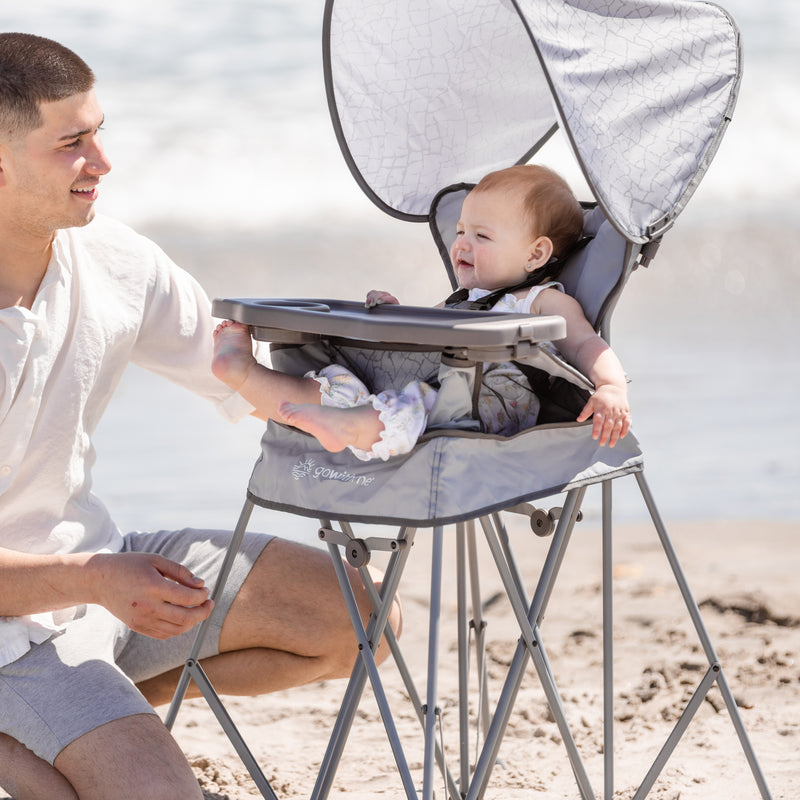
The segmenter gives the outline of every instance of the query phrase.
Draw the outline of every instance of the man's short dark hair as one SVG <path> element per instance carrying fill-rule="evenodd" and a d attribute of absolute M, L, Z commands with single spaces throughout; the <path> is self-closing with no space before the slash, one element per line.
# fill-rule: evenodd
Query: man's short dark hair
<path fill-rule="evenodd" d="M 50 39 L 26 33 L 0 33 L 0 136 L 10 138 L 25 134 L 41 126 L 40 104 L 59 100 L 88 91 L 94 87 L 95 76 L 86 63 L 70 49 Z"/>

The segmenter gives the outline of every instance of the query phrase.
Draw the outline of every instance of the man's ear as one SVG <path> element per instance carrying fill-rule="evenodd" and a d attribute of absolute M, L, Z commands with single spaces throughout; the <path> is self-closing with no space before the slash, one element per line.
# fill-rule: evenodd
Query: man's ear
<path fill-rule="evenodd" d="M 540 236 L 531 244 L 529 261 L 526 268 L 531 271 L 547 263 L 550 259 L 553 253 L 553 244 L 550 238 L 546 236 Z"/>
<path fill-rule="evenodd" d="M 6 176 L 5 165 L 7 157 L 7 151 L 4 145 L 0 142 L 0 187 L 5 186 L 6 182 Z"/>

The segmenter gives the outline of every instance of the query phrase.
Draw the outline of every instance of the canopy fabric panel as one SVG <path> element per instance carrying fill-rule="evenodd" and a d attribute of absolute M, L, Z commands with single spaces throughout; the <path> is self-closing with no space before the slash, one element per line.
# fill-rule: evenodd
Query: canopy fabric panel
<path fill-rule="evenodd" d="M 738 32 L 726 12 L 711 3 L 683 0 L 494 0 L 477 4 L 460 0 L 328 0 L 325 13 L 324 56 L 328 99 L 339 142 L 353 174 L 369 197 L 385 211 L 401 218 L 426 220 L 432 199 L 445 185 L 475 182 L 488 171 L 530 159 L 560 124 L 564 129 L 589 184 L 611 222 L 631 241 L 641 243 L 657 237 L 673 223 L 706 171 L 732 113 L 741 73 Z"/>
<path fill-rule="evenodd" d="M 598 200 L 623 233 L 636 242 L 646 241 L 663 233 L 680 213 L 708 167 L 733 111 L 741 73 L 737 30 L 724 10 L 706 2 L 677 1 L 620 2 L 616 0 L 519 0 L 518 5 L 544 62 L 567 133 Z"/>
<path fill-rule="evenodd" d="M 329 102 L 345 157 L 358 182 L 374 202 L 396 216 L 426 219 L 434 196 L 442 188 L 461 181 L 475 182 L 486 173 L 518 161 L 554 131 L 557 122 L 548 84 L 518 12 L 510 2 L 469 2 L 454 0 L 329 0 L 326 11 L 325 68 Z"/>

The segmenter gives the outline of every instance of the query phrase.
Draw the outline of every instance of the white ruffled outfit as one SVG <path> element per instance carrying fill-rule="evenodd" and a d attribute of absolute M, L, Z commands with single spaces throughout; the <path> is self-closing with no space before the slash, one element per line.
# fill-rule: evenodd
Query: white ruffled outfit
<path fill-rule="evenodd" d="M 400 390 L 387 390 L 375 395 L 371 394 L 361 380 L 343 366 L 334 363 L 319 371 L 305 374 L 320 383 L 321 405 L 339 408 L 350 408 L 371 403 L 384 427 L 379 439 L 369 451 L 348 447 L 360 460 L 366 461 L 378 458 L 384 460 L 410 451 L 426 428 L 428 418 L 437 396 L 436 390 L 423 381 L 412 381 Z M 527 379 L 515 365 L 509 362 L 485 363 L 478 403 L 478 411 L 484 432 L 501 435 L 510 435 L 536 425 L 540 404 Z M 533 301 L 542 290 L 549 288 L 564 290 L 560 283 L 552 282 L 532 287 L 525 297 L 517 298 L 512 294 L 505 295 L 493 306 L 493 311 L 529 314 Z M 468 300 L 476 300 L 490 293 L 490 289 L 471 289 Z"/>

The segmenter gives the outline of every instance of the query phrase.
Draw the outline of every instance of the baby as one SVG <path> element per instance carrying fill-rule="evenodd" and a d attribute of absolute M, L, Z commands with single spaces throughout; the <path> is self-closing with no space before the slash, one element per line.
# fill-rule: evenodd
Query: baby
<path fill-rule="evenodd" d="M 493 310 L 564 317 L 568 335 L 557 342 L 559 352 L 589 378 L 596 388 L 575 420 L 581 422 L 593 417 L 593 438 L 612 447 L 629 432 L 630 420 L 626 379 L 619 360 L 586 319 L 578 302 L 547 277 L 554 258 L 563 258 L 580 236 L 584 219 L 581 208 L 565 181 L 553 171 L 542 166 L 522 165 L 487 174 L 465 198 L 450 255 L 458 283 L 470 301 L 491 295 Z M 247 326 L 225 321 L 216 328 L 213 373 L 255 406 L 257 417 L 285 422 L 316 437 L 324 448 L 335 453 L 349 447 L 360 459 L 386 458 L 409 451 L 424 430 L 436 397 L 436 390 L 423 381 L 412 381 L 400 390 L 371 395 L 360 379 L 336 363 L 300 378 L 270 369 L 256 362 Z M 540 404 L 523 374 L 513 364 L 485 364 L 478 411 L 484 431 L 508 435 L 535 425 Z M 366 307 L 399 301 L 388 292 L 372 291 L 367 295 Z"/>

